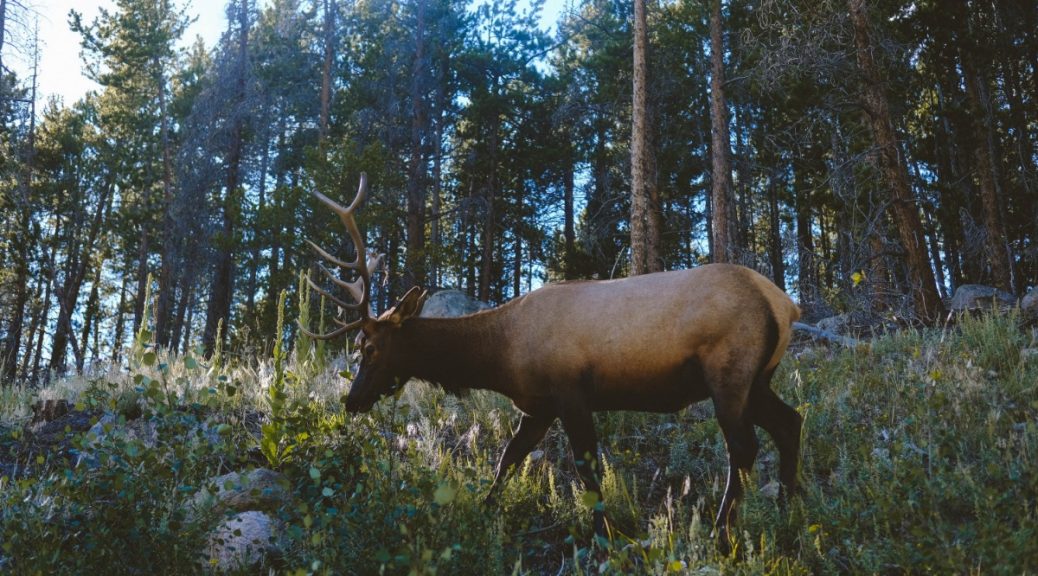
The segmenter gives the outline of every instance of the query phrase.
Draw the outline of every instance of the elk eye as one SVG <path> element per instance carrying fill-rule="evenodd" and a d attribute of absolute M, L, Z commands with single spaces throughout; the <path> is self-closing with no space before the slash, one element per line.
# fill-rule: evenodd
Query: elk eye
<path fill-rule="evenodd" d="M 369 357 L 370 358 L 375 353 L 375 349 L 374 345 L 370 344 L 369 344 L 364 347 L 364 351 L 363 352 L 365 357 Z"/>

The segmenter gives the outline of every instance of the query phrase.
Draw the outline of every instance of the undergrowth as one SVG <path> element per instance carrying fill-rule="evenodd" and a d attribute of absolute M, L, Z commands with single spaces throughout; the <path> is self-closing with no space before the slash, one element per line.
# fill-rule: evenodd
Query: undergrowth
<path fill-rule="evenodd" d="M 457 399 L 423 383 L 413 383 L 366 415 L 345 415 L 339 400 L 350 373 L 344 357 L 308 341 L 289 356 L 277 342 L 273 358 L 203 361 L 199 354 L 172 356 L 151 349 L 143 333 L 127 368 L 61 381 L 44 391 L 18 388 L 0 390 L 0 546 L 0 572 L 16 574 L 86 573 L 189 574 L 210 571 L 202 552 L 211 519 L 188 515 L 187 503 L 210 477 L 257 466 L 276 468 L 291 481 L 292 501 L 276 512 L 286 535 L 283 552 L 266 567 L 280 573 L 357 574 L 536 574 L 547 573 L 746 574 L 1035 573 L 1038 569 L 1038 366 L 1034 334 L 1020 329 L 1014 315 L 963 318 L 952 327 L 885 335 L 858 349 L 790 352 L 772 383 L 778 394 L 803 415 L 802 491 L 781 508 L 773 495 L 778 463 L 771 440 L 761 430 L 762 450 L 738 513 L 736 558 L 721 558 L 711 537 L 712 517 L 722 495 L 726 465 L 724 446 L 707 402 L 673 415 L 614 413 L 596 415 L 604 464 L 603 492 L 614 537 L 609 547 L 592 544 L 589 509 L 572 466 L 565 435 L 557 425 L 505 486 L 495 508 L 483 504 L 497 457 L 519 420 L 507 399 L 482 391 Z M 112 427 L 142 419 L 156 429 L 156 443 L 130 436 L 73 434 L 71 456 L 27 450 L 25 427 L 32 397 L 64 397 L 95 419 L 113 413 Z"/>

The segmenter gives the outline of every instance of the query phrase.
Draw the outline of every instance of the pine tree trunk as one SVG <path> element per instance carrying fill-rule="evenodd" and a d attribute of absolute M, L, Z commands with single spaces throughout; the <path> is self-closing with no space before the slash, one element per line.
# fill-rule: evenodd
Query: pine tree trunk
<path fill-rule="evenodd" d="M 112 349 L 114 362 L 118 363 L 121 359 L 125 326 L 125 312 L 127 296 L 128 283 L 128 279 L 127 275 L 123 275 L 121 284 L 119 301 L 116 312 L 116 321 L 113 333 Z"/>
<path fill-rule="evenodd" d="M 512 298 L 518 297 L 521 291 L 522 270 L 523 258 L 523 244 L 521 230 L 522 229 L 521 218 L 523 212 L 524 194 L 523 183 L 519 183 L 516 198 L 517 212 L 520 216 L 520 221 L 515 227 L 513 231 L 514 238 L 513 255 L 513 291 Z"/>
<path fill-rule="evenodd" d="M 662 270 L 659 253 L 660 235 L 659 213 L 651 145 L 648 100 L 648 67 L 647 60 L 648 40 L 646 18 L 645 0 L 634 0 L 634 58 L 631 159 L 632 181 L 631 220 L 631 274 L 636 275 Z"/>
<path fill-rule="evenodd" d="M 104 258 L 100 258 L 95 267 L 94 274 L 91 283 L 91 287 L 84 313 L 84 321 L 81 333 L 79 348 L 84 352 L 77 360 L 77 373 L 82 373 L 85 367 L 85 357 L 89 342 L 89 338 L 95 324 L 99 322 L 98 314 L 99 310 L 100 298 L 99 290 L 102 279 L 102 273 L 104 265 Z"/>
<path fill-rule="evenodd" d="M 147 263 L 150 246 L 150 234 L 149 236 L 147 225 L 143 224 L 141 226 L 137 260 L 137 290 L 134 299 L 132 333 L 136 335 L 139 331 L 142 324 L 146 297 L 148 276 L 148 268 Z"/>
<path fill-rule="evenodd" d="M 721 16 L 721 0 L 711 0 L 710 25 L 711 47 L 711 85 L 710 100 L 711 122 L 711 157 L 712 161 L 711 180 L 711 206 L 713 262 L 733 262 L 737 260 L 738 242 L 735 229 L 730 160 L 728 113 L 724 89 L 724 52 Z"/>
<path fill-rule="evenodd" d="M 37 57 L 33 69 L 30 98 L 30 116 L 27 143 L 23 160 L 23 170 L 19 172 L 20 179 L 16 191 L 16 205 L 19 216 L 15 235 L 14 258 L 14 279 L 15 293 L 10 322 L 6 335 L 8 340 L 0 351 L 0 380 L 6 378 L 10 382 L 17 376 L 18 350 L 21 343 L 24 318 L 28 301 L 29 262 L 33 216 L 31 200 L 35 166 L 36 106 L 38 62 Z M 7 5 L 5 1 L 0 8 L 0 54 L 2 54 Z M 0 65 L 0 80 L 4 70 Z"/>
<path fill-rule="evenodd" d="M 425 0 L 417 0 L 417 27 L 415 35 L 415 52 L 412 67 L 411 99 L 412 109 L 410 164 L 410 174 L 406 184 L 407 192 L 407 244 L 405 274 L 411 278 L 405 282 L 412 285 L 424 285 L 426 278 L 425 268 L 426 180 L 425 155 L 423 153 L 423 141 L 428 133 L 427 116 L 424 104 L 425 52 Z"/>
<path fill-rule="evenodd" d="M 778 198 L 778 189 L 774 173 L 769 179 L 768 191 L 769 211 L 769 254 L 772 271 L 772 280 L 780 289 L 785 290 L 785 267 L 782 247 L 781 228 Z"/>
<path fill-rule="evenodd" d="M 160 267 L 157 304 L 155 314 L 155 326 L 156 342 L 159 347 L 166 348 L 169 344 L 170 328 L 169 323 L 174 296 L 176 282 L 174 268 L 178 242 L 176 234 L 173 212 L 174 191 L 171 143 L 169 133 L 169 116 L 164 75 L 161 71 L 161 64 L 156 57 L 154 64 L 158 75 L 158 95 L 160 119 L 160 133 L 162 160 L 162 174 L 163 196 L 162 209 L 163 217 Z"/>
<path fill-rule="evenodd" d="M 485 302 L 491 302 L 491 286 L 496 233 L 495 194 L 496 178 L 492 174 L 485 198 L 485 215 L 481 238 L 481 255 L 477 298 Z"/>
<path fill-rule="evenodd" d="M 962 70 L 970 104 L 972 124 L 971 140 L 974 146 L 974 156 L 977 163 L 977 176 L 980 186 L 985 234 L 985 249 L 992 284 L 1000 289 L 1012 292 L 1013 288 L 1011 265 L 1012 257 L 1009 252 L 1008 240 L 1003 224 L 1004 220 L 1000 206 L 1000 188 L 996 165 L 992 152 L 992 122 L 988 92 L 985 81 L 981 79 L 971 57 L 963 53 L 961 57 Z"/>
<path fill-rule="evenodd" d="M 797 251 L 798 259 L 799 296 L 802 307 L 807 307 L 818 303 L 818 284 L 817 267 L 815 261 L 814 235 L 812 229 L 812 222 L 810 188 L 801 175 L 797 174 L 794 177 L 796 191 L 795 198 Z"/>
<path fill-rule="evenodd" d="M 23 335 L 24 320 L 29 297 L 29 248 L 30 244 L 29 237 L 31 218 L 30 209 L 26 201 L 19 208 L 19 219 L 15 245 L 12 251 L 14 256 L 13 260 L 14 276 L 12 281 L 14 290 L 13 304 L 10 310 L 10 321 L 6 333 L 6 340 L 0 358 L 0 379 L 13 382 L 18 373 L 18 353 Z"/>
<path fill-rule="evenodd" d="M 907 174 L 893 126 L 880 72 L 872 56 L 874 48 L 863 0 L 848 0 L 855 41 L 856 56 L 863 80 L 862 100 L 869 125 L 879 153 L 881 170 L 891 194 L 890 210 L 908 266 L 909 282 L 916 315 L 921 319 L 928 322 L 936 321 L 943 313 L 943 304 L 938 294 L 916 203 L 907 181 Z"/>
<path fill-rule="evenodd" d="M 203 337 L 203 346 L 207 357 L 215 350 L 218 328 L 222 320 L 223 324 L 220 346 L 225 342 L 231 325 L 230 320 L 233 297 L 235 264 L 233 250 L 240 199 L 241 177 L 245 132 L 242 110 L 246 95 L 246 68 L 249 24 L 248 1 L 243 0 L 238 12 L 239 36 L 238 68 L 236 82 L 236 104 L 232 112 L 235 116 L 227 157 L 227 173 L 221 229 Z"/>
<path fill-rule="evenodd" d="M 445 109 L 447 101 L 447 81 L 445 77 L 446 71 L 450 66 L 445 56 L 440 59 L 435 96 L 435 115 L 436 119 L 432 146 L 433 156 L 433 165 L 430 234 L 430 243 L 433 253 L 433 257 L 430 262 L 429 279 L 430 286 L 441 287 L 441 263 L 443 259 L 443 252 L 441 244 L 441 224 L 442 170 L 443 158 L 444 154 L 442 142 L 445 122 Z"/>

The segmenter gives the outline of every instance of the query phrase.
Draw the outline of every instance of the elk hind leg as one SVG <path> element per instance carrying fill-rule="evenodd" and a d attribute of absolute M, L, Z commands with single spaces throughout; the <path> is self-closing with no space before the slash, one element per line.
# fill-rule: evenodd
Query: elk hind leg
<path fill-rule="evenodd" d="M 729 527 L 735 520 L 735 504 L 743 493 L 741 474 L 748 473 L 751 469 L 756 458 L 759 446 L 753 425 L 744 408 L 745 402 L 722 403 L 715 398 L 715 411 L 726 443 L 729 460 L 729 466 L 726 487 L 715 524 L 720 549 L 725 556 L 730 552 Z"/>
<path fill-rule="evenodd" d="M 793 494 L 797 488 L 800 440 L 803 419 L 797 411 L 780 399 L 770 387 L 770 382 L 774 369 L 762 373 L 751 392 L 749 400 L 749 411 L 753 423 L 764 429 L 774 440 L 779 453 L 780 461 L 779 478 L 785 494 Z"/>

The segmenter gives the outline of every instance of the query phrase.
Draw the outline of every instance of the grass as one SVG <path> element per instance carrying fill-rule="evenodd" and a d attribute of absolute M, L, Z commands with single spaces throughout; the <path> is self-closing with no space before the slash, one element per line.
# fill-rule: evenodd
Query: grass
<path fill-rule="evenodd" d="M 269 359 L 225 359 L 222 366 L 207 365 L 195 357 L 168 357 L 139 350 L 131 368 L 60 381 L 46 390 L 0 389 L 0 461 L 20 464 L 0 480 L 0 572 L 24 574 L 75 573 L 204 573 L 209 568 L 199 554 L 213 518 L 189 518 L 184 505 L 207 479 L 230 470 L 269 464 L 256 448 L 263 439 L 251 416 L 264 413 L 282 448 L 277 467 L 291 481 L 293 500 L 277 512 L 287 534 L 283 553 L 269 568 L 282 573 L 494 574 L 599 573 L 691 574 L 930 573 L 1022 574 L 1038 572 L 1038 358 L 1020 352 L 1038 347 L 1034 334 L 1020 328 L 1014 315 L 965 318 L 950 328 L 894 333 L 856 350 L 819 350 L 788 356 L 773 383 L 778 393 L 805 417 L 801 472 L 804 490 L 783 510 L 767 490 L 750 489 L 739 508 L 738 559 L 719 557 L 709 532 L 727 472 L 724 446 L 707 402 L 673 415 L 614 413 L 596 415 L 604 463 L 603 493 L 615 538 L 608 548 L 592 544 L 589 508 L 569 459 L 568 442 L 557 425 L 502 491 L 497 509 L 481 504 L 498 456 L 518 420 L 507 399 L 479 391 L 460 399 L 416 382 L 366 415 L 345 415 L 339 407 L 344 359 L 286 358 L 280 373 Z M 94 441 L 97 464 L 78 467 L 60 455 L 26 451 L 23 432 L 32 399 L 63 396 L 84 409 L 147 418 L 160 430 L 157 444 L 117 435 L 99 440 L 73 434 L 74 447 Z M 771 439 L 761 431 L 762 451 L 748 485 L 770 488 L 778 469 Z M 283 387 L 285 400 L 271 413 L 271 385 Z M 199 430 L 220 430 L 215 442 Z"/>

